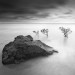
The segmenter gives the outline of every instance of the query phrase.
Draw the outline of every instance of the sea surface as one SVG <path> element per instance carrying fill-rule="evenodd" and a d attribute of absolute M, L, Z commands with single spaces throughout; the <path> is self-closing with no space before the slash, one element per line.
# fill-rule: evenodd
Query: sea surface
<path fill-rule="evenodd" d="M 75 28 L 74 24 L 66 24 L 68 25 L 64 24 L 3 24 L 1 25 L 0 26 L 0 75 L 75 75 Z M 51 46 L 59 52 L 47 57 L 43 57 L 32 59 L 17 65 L 13 65 L 5 66 L 2 64 L 2 50 L 5 45 L 6 44 L 10 42 L 11 41 L 13 41 L 16 36 L 19 36 L 17 35 L 22 35 L 27 36 L 25 35 L 30 35 L 35 39 L 33 40 L 38 40 L 38 39 L 50 46 Z M 59 27 L 63 27 L 62 26 L 66 28 L 70 28 L 72 31 L 71 35 L 70 33 L 68 39 L 66 38 L 64 38 L 63 33 L 62 33 L 60 29 L 59 31 Z M 40 30 L 44 28 L 49 29 L 49 36 L 48 38 L 43 34 L 40 32 Z M 38 31 L 39 29 L 40 34 L 39 32 L 39 39 L 34 32 L 33 34 L 33 31 Z"/>

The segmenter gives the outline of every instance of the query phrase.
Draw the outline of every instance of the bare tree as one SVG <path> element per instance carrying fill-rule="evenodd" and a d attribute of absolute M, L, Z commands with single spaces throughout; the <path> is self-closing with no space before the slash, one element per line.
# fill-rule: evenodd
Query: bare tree
<path fill-rule="evenodd" d="M 33 34 L 34 32 L 39 40 L 39 31 L 33 31 Z"/>
<path fill-rule="evenodd" d="M 73 32 L 69 29 L 71 28 L 67 28 L 67 29 L 63 27 L 59 27 L 59 28 L 62 32 L 63 34 L 64 32 L 64 37 L 67 37 L 68 39 L 68 34 L 72 33 Z"/>
<path fill-rule="evenodd" d="M 40 31 L 47 36 L 48 39 L 48 34 L 49 30 L 47 29 L 43 29 Z"/>

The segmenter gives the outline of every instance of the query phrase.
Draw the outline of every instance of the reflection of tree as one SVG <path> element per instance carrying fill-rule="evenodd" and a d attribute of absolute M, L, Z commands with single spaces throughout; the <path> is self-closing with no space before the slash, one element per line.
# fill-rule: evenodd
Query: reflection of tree
<path fill-rule="evenodd" d="M 39 40 L 39 31 L 33 31 L 33 34 L 34 32 Z"/>
<path fill-rule="evenodd" d="M 40 31 L 47 36 L 48 39 L 48 34 L 49 30 L 47 29 L 43 29 Z"/>
<path fill-rule="evenodd" d="M 64 37 L 67 37 L 68 39 L 68 34 L 72 33 L 73 32 L 69 29 L 71 28 L 67 28 L 67 29 L 63 27 L 59 27 L 59 28 L 62 32 L 63 34 L 64 32 Z"/>

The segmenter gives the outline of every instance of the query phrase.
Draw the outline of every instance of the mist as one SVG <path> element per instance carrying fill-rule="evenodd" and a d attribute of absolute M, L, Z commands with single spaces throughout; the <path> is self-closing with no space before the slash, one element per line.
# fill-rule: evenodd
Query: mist
<path fill-rule="evenodd" d="M 75 46 L 75 40 L 74 42 L 75 36 L 75 31 L 74 27 L 75 28 L 74 24 L 69 24 L 63 25 L 62 23 L 60 24 L 13 24 L 1 25 L 0 28 L 0 55 L 1 56 L 2 50 L 5 44 L 9 43 L 9 42 L 14 40 L 14 36 L 15 37 L 19 35 L 29 35 L 33 36 L 34 39 L 37 40 L 36 36 L 33 32 L 33 30 L 39 30 L 39 31 L 44 28 L 48 28 L 49 30 L 49 36 L 48 38 L 41 33 L 40 32 L 39 38 L 41 41 L 52 47 L 58 51 L 59 53 L 54 54 L 48 57 L 46 57 L 36 58 L 25 62 L 18 65 L 12 65 L 6 66 L 2 65 L 1 61 L 2 61 L 1 57 L 0 58 L 1 62 L 0 60 L 0 75 L 75 75 L 75 48 L 74 44 Z M 69 34 L 69 38 L 68 39 L 64 38 L 63 34 L 59 29 L 59 27 L 63 27 L 62 26 L 66 28 L 69 28 L 73 31 L 71 32 L 73 33 Z"/>

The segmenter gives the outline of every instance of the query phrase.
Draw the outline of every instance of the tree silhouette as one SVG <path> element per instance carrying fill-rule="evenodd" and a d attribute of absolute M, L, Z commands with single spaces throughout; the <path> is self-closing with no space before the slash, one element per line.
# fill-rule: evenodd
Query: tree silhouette
<path fill-rule="evenodd" d="M 69 29 L 71 28 L 67 28 L 67 29 L 63 27 L 59 27 L 59 28 L 62 32 L 63 34 L 64 32 L 64 37 L 67 37 L 68 39 L 68 34 L 72 33 L 73 32 Z"/>
<path fill-rule="evenodd" d="M 34 32 L 39 40 L 39 31 L 33 31 L 33 34 Z"/>
<path fill-rule="evenodd" d="M 43 29 L 40 31 L 47 36 L 48 39 L 48 34 L 49 30 L 47 29 Z"/>

